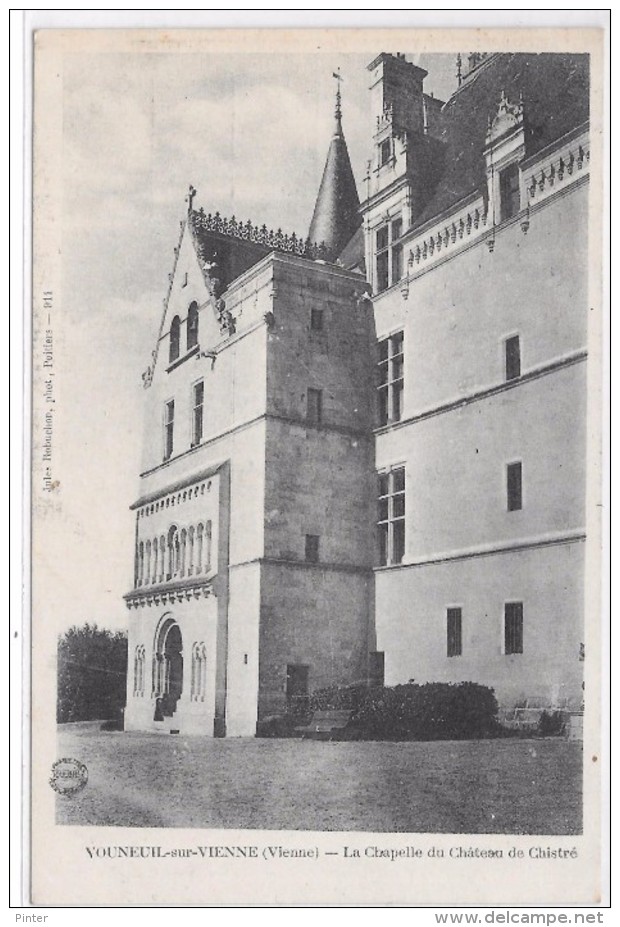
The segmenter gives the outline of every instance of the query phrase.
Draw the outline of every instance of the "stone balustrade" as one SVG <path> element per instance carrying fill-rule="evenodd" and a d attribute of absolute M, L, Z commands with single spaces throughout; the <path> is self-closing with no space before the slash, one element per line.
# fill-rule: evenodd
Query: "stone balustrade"
<path fill-rule="evenodd" d="M 589 173 L 590 147 L 588 137 L 584 134 L 547 158 L 539 162 L 529 170 L 525 171 L 525 184 L 530 206 L 538 203 L 550 196 L 559 189 L 567 186 L 576 180 L 577 176 Z"/>
<path fill-rule="evenodd" d="M 439 223 L 411 242 L 408 246 L 408 270 L 413 271 L 421 265 L 459 247 L 465 240 L 479 237 L 485 232 L 488 222 L 488 215 L 481 196 L 479 201 L 456 213 L 450 220 Z"/>

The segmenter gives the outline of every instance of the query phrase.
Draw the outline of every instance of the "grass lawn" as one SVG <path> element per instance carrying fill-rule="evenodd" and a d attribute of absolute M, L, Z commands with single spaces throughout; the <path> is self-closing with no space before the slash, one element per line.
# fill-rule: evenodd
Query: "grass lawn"
<path fill-rule="evenodd" d="M 582 744 L 557 739 L 387 743 L 369 742 L 321 742 L 306 740 L 215 739 L 143 733 L 103 732 L 90 725 L 66 725 L 59 728 L 58 755 L 82 760 L 90 770 L 87 787 L 72 797 L 57 797 L 57 822 L 72 825 L 227 828 L 432 833 L 573 834 L 581 833 Z"/>

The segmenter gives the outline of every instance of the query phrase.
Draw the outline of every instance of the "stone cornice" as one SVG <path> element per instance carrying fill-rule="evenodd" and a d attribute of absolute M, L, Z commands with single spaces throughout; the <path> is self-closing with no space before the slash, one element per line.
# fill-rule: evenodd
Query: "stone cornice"
<path fill-rule="evenodd" d="M 125 602 L 128 608 L 132 608 L 181 602 L 216 596 L 214 575 L 200 577 L 191 577 L 164 583 L 153 584 L 148 586 L 139 587 L 124 595 Z"/>
<path fill-rule="evenodd" d="M 130 510 L 134 510 L 180 491 L 208 479 L 218 473 L 224 466 L 227 461 L 222 461 L 211 466 L 194 473 L 189 476 L 169 484 L 159 489 L 141 496 L 141 497 L 129 506 Z"/>
<path fill-rule="evenodd" d="M 586 542 L 586 533 L 584 529 L 579 528 L 570 532 L 549 536 L 523 539 L 481 547 L 444 553 L 398 564 L 390 564 L 375 568 L 374 572 L 378 574 L 408 569 L 427 567 L 476 558 L 524 552 L 545 548 Z"/>
<path fill-rule="evenodd" d="M 374 429 L 374 435 L 384 435 L 401 428 L 409 426 L 441 414 L 461 409 L 475 402 L 489 398 L 524 385 L 539 378 L 587 360 L 587 350 L 582 349 L 567 355 L 557 358 L 543 365 L 523 373 L 519 377 L 496 384 L 423 411 L 395 422 Z"/>
<path fill-rule="evenodd" d="M 356 438 L 360 440 L 369 440 L 372 436 L 372 431 L 323 422 L 317 424 L 302 418 L 297 418 L 266 412 L 226 429 L 220 433 L 206 438 L 198 445 L 191 447 L 175 456 L 141 473 L 139 477 L 144 478 L 164 468 L 172 465 L 176 462 L 207 447 L 211 446 L 233 434 L 237 433 L 258 423 L 263 422 L 278 421 L 310 431 L 316 431 L 335 434 L 340 434 Z M 191 482 L 195 482 L 195 477 L 191 477 Z"/>

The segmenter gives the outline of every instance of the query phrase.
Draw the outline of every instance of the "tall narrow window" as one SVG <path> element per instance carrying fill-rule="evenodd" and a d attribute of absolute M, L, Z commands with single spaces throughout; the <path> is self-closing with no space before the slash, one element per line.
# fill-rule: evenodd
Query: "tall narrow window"
<path fill-rule="evenodd" d="M 389 231 L 387 225 L 377 230 L 375 239 L 376 249 L 376 284 L 377 292 L 381 292 L 387 288 L 389 284 Z"/>
<path fill-rule="evenodd" d="M 518 214 L 520 207 L 520 192 L 519 188 L 520 176 L 519 164 L 513 163 L 500 172 L 499 178 L 500 198 L 500 211 L 501 221 L 506 220 Z"/>
<path fill-rule="evenodd" d="M 186 566 L 186 557 L 187 537 L 187 533 L 186 529 L 182 529 L 180 539 L 180 574 L 182 577 L 185 576 Z"/>
<path fill-rule="evenodd" d="M 314 424 L 320 424 L 322 420 L 322 390 L 313 388 L 308 388 L 307 393 L 307 420 Z"/>
<path fill-rule="evenodd" d="M 189 307 L 187 321 L 187 351 L 198 344 L 199 309 L 196 302 L 192 302 Z"/>
<path fill-rule="evenodd" d="M 399 216 L 375 231 L 376 272 L 376 291 L 381 292 L 401 280 L 403 268 L 403 252 L 402 245 L 399 241 L 402 235 L 402 217 Z"/>
<path fill-rule="evenodd" d="M 174 422 L 175 404 L 173 399 L 165 403 L 164 420 L 164 460 L 168 460 L 172 456 L 174 441 Z"/>
<path fill-rule="evenodd" d="M 379 425 L 400 421 L 402 417 L 402 405 L 404 382 L 404 342 L 403 333 L 401 332 L 379 342 L 378 347 L 378 417 Z"/>
<path fill-rule="evenodd" d="M 522 510 L 522 462 L 515 462 L 507 465 L 506 473 L 507 485 L 507 510 L 510 511 Z"/>
<path fill-rule="evenodd" d="M 149 584 L 151 577 L 151 543 L 148 539 L 145 546 L 145 572 L 144 583 Z"/>
<path fill-rule="evenodd" d="M 180 547 L 178 528 L 174 525 L 170 527 L 168 534 L 168 566 L 167 579 L 169 580 L 175 577 L 179 573 Z"/>
<path fill-rule="evenodd" d="M 144 578 L 144 543 L 140 541 L 138 549 L 138 558 L 137 581 L 137 585 L 140 586 L 143 584 Z"/>
<path fill-rule="evenodd" d="M 153 541 L 152 550 L 153 563 L 152 570 L 152 582 L 157 584 L 158 578 L 159 556 L 158 544 L 158 540 L 156 537 Z"/>
<path fill-rule="evenodd" d="M 402 276 L 402 263 L 403 247 L 398 241 L 402 235 L 402 218 L 397 218 L 391 222 L 391 240 L 392 244 L 391 251 L 391 270 L 390 281 L 392 285 L 398 282 Z"/>
<path fill-rule="evenodd" d="M 447 608 L 447 657 L 461 656 L 462 652 L 462 611 L 460 607 Z"/>
<path fill-rule="evenodd" d="M 196 568 L 196 573 L 202 573 L 203 539 L 204 529 L 202 523 L 199 523 L 197 527 L 196 536 L 196 554 L 195 558 Z"/>
<path fill-rule="evenodd" d="M 160 554 L 159 561 L 160 562 L 159 569 L 159 581 L 164 582 L 166 574 L 165 570 L 166 550 L 166 540 L 164 535 L 160 535 L 159 550 Z"/>
<path fill-rule="evenodd" d="M 180 328 L 181 324 L 179 316 L 175 316 L 171 323 L 170 332 L 169 355 L 169 361 L 172 362 L 178 359 L 180 352 Z"/>
<path fill-rule="evenodd" d="M 143 697 L 145 693 L 146 663 L 146 650 L 143 644 L 139 649 L 139 696 Z"/>
<path fill-rule="evenodd" d="M 140 645 L 135 649 L 134 666 L 134 696 L 139 697 L 144 696 L 145 688 L 145 671 L 146 653 L 144 645 Z"/>
<path fill-rule="evenodd" d="M 190 577 L 194 571 L 194 534 L 195 534 L 193 526 L 189 528 L 188 535 L 188 543 L 187 556 L 188 568 L 187 572 Z"/>
<path fill-rule="evenodd" d="M 199 691 L 200 699 L 204 700 L 206 692 L 207 662 L 206 646 L 202 642 L 199 653 L 200 658 Z"/>
<path fill-rule="evenodd" d="M 212 524 L 211 520 L 208 520 L 205 525 L 205 536 L 204 545 L 205 551 L 204 555 L 205 569 L 205 573 L 209 573 L 211 568 L 212 544 Z"/>
<path fill-rule="evenodd" d="M 402 562 L 405 549 L 405 471 L 404 467 L 400 467 L 379 475 L 378 522 L 379 558 L 380 565 L 397 564 Z"/>
<path fill-rule="evenodd" d="M 191 700 L 196 700 L 197 696 L 198 686 L 199 662 L 198 644 L 194 643 L 192 647 L 191 675 L 190 680 L 190 696 Z"/>
<path fill-rule="evenodd" d="M 201 443 L 203 434 L 204 387 L 204 381 L 200 381 L 194 384 L 192 394 L 193 411 L 192 420 L 192 447 Z"/>
<path fill-rule="evenodd" d="M 511 603 L 506 603 L 504 609 L 504 650 L 505 654 L 519 654 L 523 653 L 523 602 L 513 602 Z"/>
<path fill-rule="evenodd" d="M 191 699 L 195 701 L 204 700 L 206 691 L 206 650 L 205 643 L 194 643 L 192 650 L 191 681 L 190 693 Z"/>
<path fill-rule="evenodd" d="M 505 377 L 507 381 L 521 377 L 520 337 L 516 335 L 505 340 Z"/>
<path fill-rule="evenodd" d="M 305 537 L 305 558 L 307 562 L 317 563 L 319 560 L 319 536 L 311 535 L 307 534 Z"/>

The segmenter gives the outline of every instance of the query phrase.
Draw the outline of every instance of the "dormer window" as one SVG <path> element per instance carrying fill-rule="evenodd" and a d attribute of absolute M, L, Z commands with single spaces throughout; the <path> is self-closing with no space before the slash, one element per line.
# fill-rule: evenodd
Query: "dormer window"
<path fill-rule="evenodd" d="M 170 329 L 169 360 L 172 363 L 178 359 L 180 352 L 180 330 L 181 324 L 179 316 L 175 316 L 172 321 Z"/>
<path fill-rule="evenodd" d="M 180 548 L 179 533 L 176 525 L 172 525 L 169 530 L 167 543 L 168 553 L 168 561 L 166 579 L 169 581 L 174 578 L 178 574 L 180 566 Z"/>
<path fill-rule="evenodd" d="M 500 213 L 501 221 L 504 221 L 518 214 L 520 210 L 520 171 L 517 163 L 512 163 L 500 172 L 499 178 L 500 200 Z"/>
<path fill-rule="evenodd" d="M 203 434 L 204 389 L 204 381 L 202 379 L 193 385 L 192 397 L 193 399 L 192 432 L 192 447 L 196 446 L 201 443 Z"/>
<path fill-rule="evenodd" d="M 503 90 L 495 115 L 490 121 L 486 136 L 485 157 L 489 198 L 492 205 L 494 222 L 504 222 L 518 215 L 521 209 L 520 178 L 520 162 L 525 156 L 524 109 L 520 93 L 518 102 L 511 102 Z"/>
<path fill-rule="evenodd" d="M 389 138 L 380 143 L 379 148 L 379 166 L 381 167 L 388 163 L 391 157 L 391 141 Z"/>
<path fill-rule="evenodd" d="M 199 319 L 198 312 L 198 306 L 196 302 L 192 302 L 189 307 L 188 311 L 187 326 L 187 350 L 189 350 L 198 344 L 198 323 Z"/>

